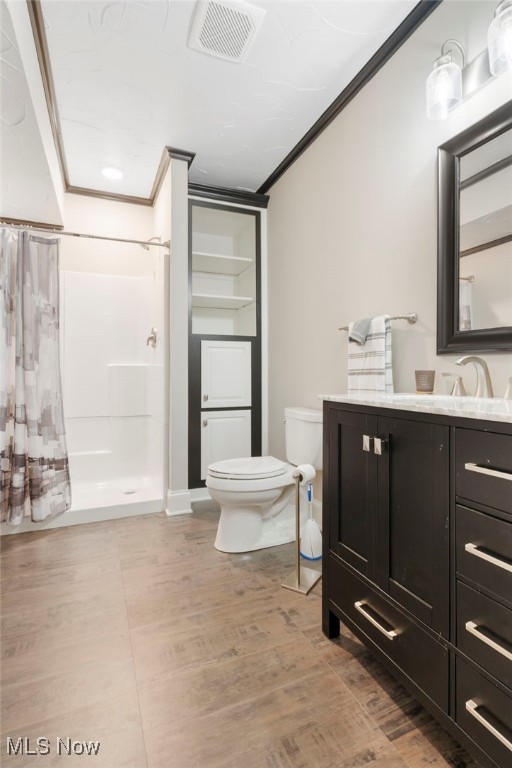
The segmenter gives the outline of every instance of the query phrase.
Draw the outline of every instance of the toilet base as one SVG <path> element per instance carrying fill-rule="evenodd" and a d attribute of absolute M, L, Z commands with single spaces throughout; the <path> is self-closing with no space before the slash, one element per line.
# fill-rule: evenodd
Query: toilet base
<path fill-rule="evenodd" d="M 278 546 L 295 541 L 295 504 L 290 504 L 275 518 L 262 518 L 261 513 L 257 508 L 247 508 L 243 510 L 233 510 L 229 508 L 223 508 L 222 510 L 214 546 L 218 551 L 234 554 Z"/>

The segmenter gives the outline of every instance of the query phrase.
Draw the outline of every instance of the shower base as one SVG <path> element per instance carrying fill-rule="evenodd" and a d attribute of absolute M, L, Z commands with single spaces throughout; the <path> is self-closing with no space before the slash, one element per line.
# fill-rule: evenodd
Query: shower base
<path fill-rule="evenodd" d="M 60 527 L 108 520 L 163 511 L 165 507 L 162 489 L 155 479 L 147 477 L 130 477 L 99 483 L 76 483 L 72 481 L 72 504 L 70 510 L 50 520 L 36 523 L 26 518 L 19 526 L 10 526 L 4 523 L 0 524 L 0 535 L 34 531 L 40 531 Z"/>
<path fill-rule="evenodd" d="M 125 514 L 143 514 L 147 512 L 161 511 L 164 507 L 162 489 L 155 479 L 142 476 L 113 479 L 107 482 L 95 483 L 76 483 L 72 481 L 72 506 L 68 514 L 75 512 L 90 515 L 102 510 L 104 514 L 108 508 L 112 508 L 113 517 L 123 516 L 118 511 Z"/>

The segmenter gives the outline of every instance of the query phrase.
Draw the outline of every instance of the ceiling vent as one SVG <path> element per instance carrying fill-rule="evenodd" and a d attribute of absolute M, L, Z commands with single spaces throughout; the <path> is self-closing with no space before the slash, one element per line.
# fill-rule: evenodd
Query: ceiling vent
<path fill-rule="evenodd" d="M 188 44 L 190 48 L 212 56 L 235 62 L 242 62 L 246 57 L 266 14 L 265 10 L 248 3 L 225 0 L 200 0 L 197 5 Z"/>

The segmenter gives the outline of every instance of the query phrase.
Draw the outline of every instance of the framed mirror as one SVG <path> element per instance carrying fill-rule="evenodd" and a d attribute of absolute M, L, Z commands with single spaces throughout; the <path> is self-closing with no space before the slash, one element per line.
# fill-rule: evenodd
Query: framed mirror
<path fill-rule="evenodd" d="M 508 103 L 438 148 L 438 275 L 437 352 L 512 350 L 512 101 Z"/>

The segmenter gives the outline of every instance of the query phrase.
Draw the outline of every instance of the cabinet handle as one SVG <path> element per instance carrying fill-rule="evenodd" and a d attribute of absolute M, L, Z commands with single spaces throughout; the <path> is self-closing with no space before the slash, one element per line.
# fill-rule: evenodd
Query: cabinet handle
<path fill-rule="evenodd" d="M 478 625 L 472 621 L 468 621 L 465 625 L 465 629 L 470 633 L 483 642 L 489 646 L 509 660 L 512 661 L 512 653 L 502 646 L 496 642 L 486 636 L 478 630 Z"/>
<path fill-rule="evenodd" d="M 473 717 L 509 750 L 512 752 L 512 742 L 507 739 L 503 734 L 477 711 L 478 706 L 474 700 L 468 700 L 465 704 L 466 709 L 471 716 Z"/>
<path fill-rule="evenodd" d="M 371 452 L 372 446 L 373 438 L 368 435 L 364 434 L 363 435 L 363 451 L 367 452 Z"/>
<path fill-rule="evenodd" d="M 489 554 L 478 549 L 477 545 L 470 543 L 465 543 L 465 551 L 486 561 L 507 571 L 512 573 L 512 564 L 509 563 L 496 556 Z"/>
<path fill-rule="evenodd" d="M 203 401 L 206 402 L 208 401 L 208 394 L 203 394 Z"/>
<path fill-rule="evenodd" d="M 207 427 L 208 423 L 208 420 L 206 419 L 205 418 L 202 422 L 202 426 L 205 427 Z"/>
<path fill-rule="evenodd" d="M 399 634 L 394 630 L 388 630 L 384 628 L 380 623 L 364 610 L 365 604 L 361 601 L 356 601 L 353 606 L 374 626 L 383 634 L 389 639 L 392 640 Z"/>
<path fill-rule="evenodd" d="M 388 442 L 388 440 L 384 438 L 374 438 L 374 453 L 378 455 L 382 455 L 383 454 L 385 449 Z"/>
<path fill-rule="evenodd" d="M 481 466 L 475 463 L 469 462 L 464 465 L 466 470 L 507 480 L 512 482 L 512 473 L 505 471 L 497 470 L 486 467 Z"/>

